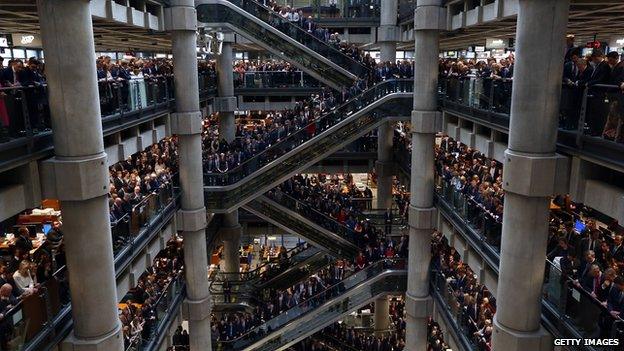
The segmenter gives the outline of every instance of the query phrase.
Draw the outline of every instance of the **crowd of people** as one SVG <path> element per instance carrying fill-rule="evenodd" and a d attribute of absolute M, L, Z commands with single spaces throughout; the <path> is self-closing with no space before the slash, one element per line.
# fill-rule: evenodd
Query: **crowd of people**
<path fill-rule="evenodd" d="M 63 304 L 67 303 L 69 299 L 67 282 L 63 274 L 55 275 L 56 271 L 65 265 L 65 258 L 63 236 L 60 222 L 54 222 L 47 234 L 46 238 L 42 241 L 33 236 L 31 230 L 25 226 L 18 227 L 13 242 L 9 246 L 10 258 L 0 259 L 0 350 L 6 350 L 10 349 L 8 345 L 13 336 L 14 325 L 11 318 L 8 314 L 12 309 L 17 308 L 21 301 L 32 296 L 42 295 L 48 287 L 48 281 L 54 281 L 52 294 L 59 297 L 59 302 Z"/>
<path fill-rule="evenodd" d="M 287 206 L 290 208 L 313 220 L 318 224 L 334 232 L 339 232 L 338 226 L 345 227 L 352 233 L 354 242 L 362 247 L 368 244 L 375 245 L 379 239 L 383 238 L 384 233 L 373 225 L 361 211 L 367 206 L 362 204 L 362 200 L 367 201 L 372 201 L 372 191 L 365 185 L 356 186 L 351 174 L 346 174 L 342 180 L 336 175 L 316 174 L 318 175 L 299 174 L 290 178 L 271 191 L 267 195 L 279 203 L 289 204 L 293 199 L 297 202 L 295 206 Z"/>
<path fill-rule="evenodd" d="M 360 240 L 355 241 L 361 250 L 353 261 L 344 259 L 336 261 L 317 271 L 306 280 L 297 283 L 286 289 L 266 289 L 258 298 L 256 309 L 249 318 L 242 314 L 224 314 L 218 322 L 217 330 L 218 340 L 230 340 L 245 333 L 271 319 L 297 306 L 304 308 L 311 306 L 316 306 L 342 292 L 344 287 L 339 284 L 345 279 L 370 265 L 383 259 L 407 258 L 408 241 L 406 236 L 402 237 L 400 243 L 373 233 L 381 231 L 368 223 L 364 224 L 367 228 L 365 233 L 363 227 L 358 230 L 359 224 L 347 215 L 356 211 L 349 203 L 347 195 L 364 194 L 364 190 L 355 189 L 351 177 L 347 176 L 347 180 L 341 185 L 337 178 L 329 180 L 327 186 L 323 186 L 319 183 L 314 185 L 314 190 L 309 190 L 307 194 L 325 202 L 328 216 L 333 214 L 332 220 L 352 227 L 355 232 L 361 231 Z M 301 186 L 310 186 L 318 181 L 316 176 L 309 178 L 299 175 L 288 181 L 279 188 L 285 194 L 297 196 L 294 191 L 299 193 Z M 261 328 L 251 334 L 262 334 L 269 331 Z M 313 197 L 307 198 L 300 197 L 301 202 L 313 201 Z M 320 202 L 316 203 L 310 202 L 310 206 L 322 207 Z M 325 176 L 319 175 L 320 179 L 325 180 Z M 227 326 L 224 333 L 222 326 Z"/>
<path fill-rule="evenodd" d="M 369 332 L 357 330 L 342 323 L 336 323 L 325 328 L 319 334 L 323 336 L 331 336 L 328 340 L 330 344 L 340 349 L 341 346 L 346 345 L 357 350 L 384 351 L 402 351 L 405 347 L 405 335 L 406 323 L 404 315 L 405 304 L 403 300 L 391 299 L 389 306 L 389 316 L 391 323 L 389 330 L 377 335 Z M 371 304 L 361 309 L 367 309 L 374 310 L 374 304 Z"/>
<path fill-rule="evenodd" d="M 157 194 L 163 189 L 172 189 L 172 178 L 177 172 L 178 160 L 175 137 L 168 137 L 138 153 L 131 155 L 126 159 L 115 164 L 109 168 L 110 179 L 109 190 L 110 223 L 114 226 L 121 221 L 127 222 L 131 220 L 133 209 L 144 201 L 150 194 Z M 115 239 L 123 241 L 124 237 Z"/>
<path fill-rule="evenodd" d="M 553 196 L 550 214 L 548 244 L 546 249 L 550 270 L 561 271 L 561 279 L 558 273 L 547 275 L 547 279 L 557 279 L 556 284 L 572 284 L 585 291 L 596 301 L 587 303 L 601 304 L 605 308 L 599 320 L 598 326 L 603 336 L 608 336 L 615 320 L 620 318 L 620 314 L 624 307 L 622 300 L 624 293 L 624 245 L 624 230 L 615 219 L 605 219 L 606 225 L 600 226 L 595 218 L 605 216 L 586 206 L 572 201 L 569 195 Z M 454 194 L 462 194 L 479 206 L 481 214 L 486 214 L 498 224 L 502 216 L 504 194 L 501 183 L 502 165 L 470 148 L 445 136 L 436 148 L 436 172 L 439 181 L 451 188 Z M 478 325 L 479 336 L 489 335 L 491 328 L 491 320 L 486 316 Z M 481 226 L 487 224 L 477 219 L 476 213 L 468 210 L 461 215 L 469 219 L 472 225 Z M 488 238 L 489 243 L 498 247 L 501 233 L 499 227 L 496 235 Z M 461 258 L 451 247 L 446 257 L 456 261 Z M 467 270 L 458 270 L 470 280 L 472 273 Z"/>
<path fill-rule="evenodd" d="M 164 296 L 172 300 L 173 296 L 164 295 L 174 293 L 175 289 L 167 289 L 172 284 L 176 284 L 183 275 L 184 264 L 183 259 L 183 245 L 182 240 L 174 236 L 167 244 L 166 248 L 157 255 L 152 264 L 139 278 L 135 287 L 131 289 L 121 301 L 123 305 L 120 311 L 119 317 L 121 322 L 125 348 L 128 349 L 130 345 L 140 345 L 143 341 L 150 340 L 156 330 L 159 320 L 157 309 L 168 308 L 171 301 L 164 302 L 160 301 Z"/>
<path fill-rule="evenodd" d="M 480 152 L 448 137 L 443 137 L 439 145 L 435 149 L 436 160 L 435 167 L 440 185 L 450 190 L 447 194 L 462 194 L 466 200 L 469 218 L 479 227 L 488 227 L 497 226 L 502 222 L 504 195 L 502 184 L 502 163 L 488 158 Z"/>
<path fill-rule="evenodd" d="M 478 282 L 476 275 L 462 259 L 454 247 L 450 246 L 445 236 L 435 231 L 432 235 L 432 269 L 439 279 L 445 280 L 443 286 L 448 290 L 441 292 L 446 296 L 448 307 L 456 318 L 459 325 L 479 351 L 490 351 L 493 328 L 492 320 L 496 310 L 496 300 L 492 293 L 483 285 Z M 440 286 L 438 281 L 435 286 Z"/>
<path fill-rule="evenodd" d="M 319 82 L 289 63 L 281 60 L 276 60 L 269 59 L 265 60 L 254 60 L 238 61 L 234 62 L 234 88 L 269 88 L 292 87 L 312 87 L 319 86 Z"/>
<path fill-rule="evenodd" d="M 584 47 L 574 45 L 574 35 L 568 35 L 564 60 L 559 125 L 562 129 L 573 130 L 582 129 L 584 133 L 624 144 L 624 94 L 624 61 L 619 53 L 615 51 L 606 52 L 600 47 L 592 49 L 590 53 L 584 54 Z M 439 59 L 439 75 L 449 94 L 458 93 L 453 89 L 455 80 L 446 80 L 446 78 L 457 77 L 487 78 L 480 81 L 483 85 L 470 88 L 481 108 L 491 108 L 499 112 L 510 113 L 511 95 L 511 84 L 504 84 L 500 82 L 513 80 L 515 56 L 510 53 L 506 58 L 488 58 L 483 60 L 471 59 Z M 585 125 L 579 126 L 580 117 L 583 100 L 583 92 L 586 88 L 590 89 L 584 121 Z"/>

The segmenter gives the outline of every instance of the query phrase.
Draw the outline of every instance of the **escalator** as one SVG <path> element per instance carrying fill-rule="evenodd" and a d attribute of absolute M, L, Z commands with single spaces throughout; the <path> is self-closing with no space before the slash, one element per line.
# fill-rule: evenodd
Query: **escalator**
<path fill-rule="evenodd" d="M 373 301 L 378 297 L 390 293 L 405 291 L 407 286 L 407 274 L 405 261 L 401 259 L 389 259 L 377 262 L 346 278 L 339 283 L 330 287 L 247 332 L 238 338 L 227 341 L 217 341 L 213 348 L 217 350 L 245 350 L 264 351 L 283 350 L 320 330 L 326 326 L 336 322 L 348 314 Z"/>
<path fill-rule="evenodd" d="M 275 289 L 285 289 L 297 283 L 306 279 L 314 273 L 332 263 L 334 259 L 315 247 L 307 246 L 302 248 L 297 247 L 292 250 L 298 250 L 278 263 L 267 263 L 249 272 L 239 273 L 231 273 L 219 272 L 211 282 L 210 289 L 215 307 L 218 311 L 234 309 L 257 303 L 257 299 L 261 296 L 263 290 L 268 288 Z M 228 281 L 231 289 L 227 303 L 223 292 L 224 281 Z"/>
<path fill-rule="evenodd" d="M 281 201 L 264 196 L 260 196 L 244 206 L 245 209 L 266 221 L 281 228 L 295 235 L 303 237 L 309 242 L 316 246 L 321 248 L 336 257 L 355 259 L 359 251 L 359 249 L 355 242 L 354 233 L 344 226 L 340 230 L 330 231 L 320 222 L 313 221 L 305 217 L 298 213 L 299 209 L 295 206 L 301 206 L 302 203 L 283 200 Z M 294 207 L 287 206 L 290 202 Z M 283 199 L 287 199 L 284 194 Z M 295 200 L 291 198 L 287 200 Z"/>
<path fill-rule="evenodd" d="M 322 116 L 307 126 L 291 134 L 279 142 L 225 173 L 204 173 L 205 195 L 205 206 L 209 212 L 220 213 L 229 212 L 243 205 L 266 192 L 295 174 L 301 172 L 386 122 L 393 120 L 409 120 L 412 108 L 413 80 L 388 80 L 376 85 Z"/>
<path fill-rule="evenodd" d="M 226 30 L 236 32 L 275 55 L 291 63 L 318 80 L 336 89 L 343 87 L 350 87 L 358 77 L 364 77 L 369 73 L 369 69 L 337 49 L 284 18 L 267 7 L 253 0 L 201 0 L 196 2 L 197 13 L 199 25 L 215 30 Z"/>

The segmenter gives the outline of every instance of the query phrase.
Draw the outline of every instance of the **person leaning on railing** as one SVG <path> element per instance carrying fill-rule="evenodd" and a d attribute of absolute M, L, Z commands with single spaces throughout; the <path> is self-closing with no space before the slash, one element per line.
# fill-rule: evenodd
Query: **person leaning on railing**
<path fill-rule="evenodd" d="M 466 334 L 481 351 L 489 349 L 493 330 L 492 319 L 496 309 L 496 302 L 494 297 L 485 286 L 477 282 L 474 272 L 461 259 L 458 253 L 449 245 L 444 235 L 435 231 L 432 235 L 432 267 L 441 273 L 446 282 L 447 289 L 454 305 L 450 306 L 451 310 L 459 312 L 454 315 L 459 316 L 457 322 Z"/>
<path fill-rule="evenodd" d="M 173 284 L 182 276 L 183 272 L 182 243 L 174 238 L 167 243 L 167 248 L 158 253 L 152 264 L 138 280 L 137 285 L 128 292 L 123 300 L 125 306 L 121 311 L 119 317 L 122 324 L 124 339 L 126 347 L 141 343 L 145 340 L 150 340 L 157 326 L 158 320 L 157 309 L 162 308 L 160 300 L 169 292 L 168 287 Z"/>
<path fill-rule="evenodd" d="M 132 155 L 127 159 L 111 166 L 109 170 L 110 174 L 109 195 L 111 206 L 111 222 L 115 222 L 132 212 L 133 207 L 141 203 L 148 195 L 159 191 L 170 184 L 172 175 L 177 172 L 176 138 L 167 138 L 147 148 L 142 152 Z"/>

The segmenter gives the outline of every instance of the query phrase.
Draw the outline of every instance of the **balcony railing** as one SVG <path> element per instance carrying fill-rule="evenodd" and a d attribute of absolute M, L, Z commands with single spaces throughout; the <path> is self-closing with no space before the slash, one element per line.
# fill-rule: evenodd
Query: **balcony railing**
<path fill-rule="evenodd" d="M 44 346 L 60 342 L 71 329 L 70 323 L 71 305 L 66 267 L 62 266 L 56 271 L 51 279 L 42 284 L 41 288 L 34 294 L 25 297 L 16 305 L 8 311 L 0 321 L 5 326 L 7 333 L 10 350 L 42 350 Z M 177 206 L 177 196 L 174 192 L 171 183 L 167 185 L 149 195 L 140 203 L 134 207 L 131 214 L 111 224 L 116 273 L 118 277 L 127 265 L 138 255 L 144 252 L 145 247 L 174 213 Z"/>
<path fill-rule="evenodd" d="M 595 85 L 588 87 L 582 87 L 563 85 L 560 106 L 558 143 L 563 146 L 579 150 L 605 161 L 624 164 L 624 115 L 624 95 L 619 87 L 611 85 Z M 479 121 L 487 125 L 508 129 L 510 120 L 512 89 L 512 80 L 468 77 L 445 77 L 439 79 L 439 91 L 442 106 Z"/>
<path fill-rule="evenodd" d="M 340 18 L 347 19 L 351 18 L 356 19 L 379 19 L 380 15 L 381 4 L 381 0 L 359 0 L 355 1 L 349 0 L 335 0 L 333 5 L 329 0 L 305 0 L 303 1 L 296 1 L 295 8 L 303 10 L 304 18 L 310 16 L 317 18 Z"/>
<path fill-rule="evenodd" d="M 233 75 L 235 89 L 254 89 L 277 88 L 317 88 L 321 86 L 319 82 L 315 79 L 301 71 L 294 71 L 290 72 L 284 71 L 257 71 L 253 72 L 234 72 Z"/>
<path fill-rule="evenodd" d="M 32 151 L 52 147 L 51 133 L 52 127 L 49 109 L 46 84 L 39 84 L 25 86 L 0 88 L 0 152 L 7 150 L 17 145 L 27 144 Z M 173 106 L 174 96 L 174 85 L 172 76 L 157 76 L 153 77 L 119 81 L 107 80 L 98 82 L 98 86 L 102 123 L 105 131 L 113 130 L 128 123 L 134 123 L 148 114 L 166 110 Z M 201 75 L 199 80 L 200 96 L 205 98 L 216 95 L 216 75 Z M 37 140 L 48 137 L 45 143 Z"/>
<path fill-rule="evenodd" d="M 142 338 L 145 333 L 140 333 L 127 344 L 124 351 L 151 351 L 156 350 L 165 336 L 168 329 L 175 316 L 179 313 L 180 306 L 186 294 L 186 285 L 183 275 L 179 275 L 167 283 L 167 285 L 163 290 L 164 292 L 152 306 L 154 313 L 153 318 L 145 322 L 149 324 L 150 331 L 147 338 Z"/>

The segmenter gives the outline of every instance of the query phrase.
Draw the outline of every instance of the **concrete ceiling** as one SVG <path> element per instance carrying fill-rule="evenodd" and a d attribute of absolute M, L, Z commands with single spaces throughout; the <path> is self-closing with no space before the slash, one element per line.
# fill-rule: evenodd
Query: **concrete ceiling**
<path fill-rule="evenodd" d="M 100 19 L 94 17 L 93 21 L 96 50 L 101 51 L 136 51 L 159 52 L 169 52 L 171 49 L 171 42 L 169 33 L 159 31 L 155 31 L 140 27 L 108 20 Z M 36 4 L 36 0 L 0 0 L 0 33 L 33 33 L 38 34 L 40 31 Z"/>
<path fill-rule="evenodd" d="M 614 37 L 624 37 L 624 0 L 571 0 L 568 30 L 568 34 L 575 34 L 577 45 L 592 41 L 595 34 L 598 40 L 606 41 Z M 473 45 L 484 45 L 485 39 L 489 37 L 502 38 L 514 38 L 516 29 L 516 17 L 512 17 L 501 20 L 443 33 L 441 37 L 441 50 L 465 49 Z"/>

